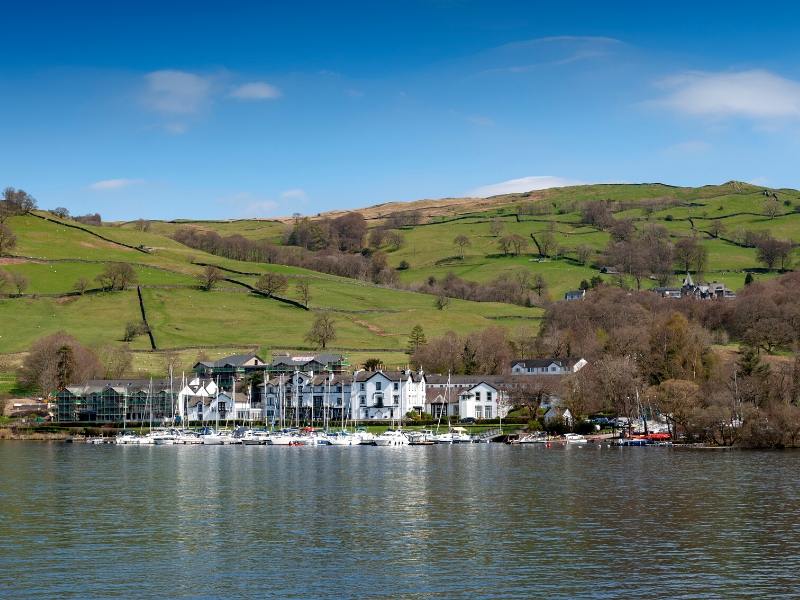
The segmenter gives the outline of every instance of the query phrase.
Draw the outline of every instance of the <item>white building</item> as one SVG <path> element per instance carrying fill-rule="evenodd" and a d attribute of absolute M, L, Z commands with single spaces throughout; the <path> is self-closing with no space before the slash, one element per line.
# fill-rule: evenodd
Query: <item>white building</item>
<path fill-rule="evenodd" d="M 511 366 L 511 370 L 512 374 L 521 375 L 564 375 L 576 372 L 588 364 L 586 360 L 582 358 L 559 359 L 545 358 L 543 359 L 521 359 L 512 361 Z"/>
<path fill-rule="evenodd" d="M 510 409 L 507 391 L 502 383 L 504 378 L 496 376 L 465 376 L 461 375 L 447 377 L 435 375 L 428 375 L 427 380 L 425 411 L 435 418 L 446 417 L 482 419 L 504 418 Z"/>
<path fill-rule="evenodd" d="M 196 378 L 187 383 L 179 392 L 177 413 L 182 422 L 195 423 L 204 423 L 259 422 L 263 420 L 263 415 L 261 402 L 254 398 L 250 399 L 246 393 L 237 393 L 234 400 L 233 394 L 219 389 L 213 380 Z"/>
<path fill-rule="evenodd" d="M 410 371 L 377 372 L 357 372 L 354 385 L 352 375 L 295 371 L 288 375 L 280 375 L 256 386 L 255 396 L 260 396 L 266 411 L 266 419 L 287 422 L 318 422 L 327 420 L 334 423 L 342 419 L 373 420 L 388 420 L 399 419 L 412 410 L 423 412 L 425 401 L 425 379 L 423 374 Z"/>

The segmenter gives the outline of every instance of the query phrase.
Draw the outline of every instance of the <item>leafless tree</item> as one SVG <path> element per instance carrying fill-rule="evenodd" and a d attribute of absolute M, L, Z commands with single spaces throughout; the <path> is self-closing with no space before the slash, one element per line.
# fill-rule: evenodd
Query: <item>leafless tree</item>
<path fill-rule="evenodd" d="M 326 312 L 317 316 L 313 323 L 311 328 L 304 338 L 308 341 L 324 350 L 330 342 L 336 339 L 335 321 Z"/>

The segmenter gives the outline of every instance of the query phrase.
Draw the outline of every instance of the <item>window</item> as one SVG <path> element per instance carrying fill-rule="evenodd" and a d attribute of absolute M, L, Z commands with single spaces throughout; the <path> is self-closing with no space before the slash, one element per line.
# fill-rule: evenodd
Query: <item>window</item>
<path fill-rule="evenodd" d="M 399 390 L 399 382 L 395 382 L 393 385 L 393 389 L 395 390 Z"/>
<path fill-rule="evenodd" d="M 360 388 L 358 388 L 362 391 L 366 390 L 365 389 L 365 383 L 360 383 Z"/>
<path fill-rule="evenodd" d="M 493 398 L 493 396 L 492 392 L 488 392 L 487 390 L 486 395 L 486 401 L 488 402 L 492 402 Z"/>
<path fill-rule="evenodd" d="M 475 409 L 475 418 L 477 419 L 481 419 L 482 417 L 482 410 L 480 406 L 476 406 Z"/>
<path fill-rule="evenodd" d="M 359 397 L 360 406 L 366 406 L 366 397 L 362 395 L 362 396 Z"/>
<path fill-rule="evenodd" d="M 485 418 L 487 419 L 491 419 L 492 417 L 492 407 L 490 406 L 486 406 L 485 409 Z"/>
<path fill-rule="evenodd" d="M 394 395 L 393 398 L 393 404 L 395 405 L 399 405 L 399 397 L 398 395 Z"/>
<path fill-rule="evenodd" d="M 378 381 L 375 385 L 376 385 L 376 389 L 377 391 L 381 391 L 382 389 L 382 382 Z"/>

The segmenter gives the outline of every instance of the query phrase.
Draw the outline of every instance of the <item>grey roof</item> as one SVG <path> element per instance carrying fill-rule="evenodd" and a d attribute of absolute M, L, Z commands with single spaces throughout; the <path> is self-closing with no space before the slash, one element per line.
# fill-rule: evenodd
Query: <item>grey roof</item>
<path fill-rule="evenodd" d="M 273 355 L 272 365 L 301 366 L 307 365 L 312 362 L 317 362 L 324 365 L 343 361 L 343 356 L 339 354 L 328 353 L 308 354 L 298 353 L 294 354 L 281 354 Z"/>
<path fill-rule="evenodd" d="M 242 366 L 251 359 L 256 358 L 260 361 L 265 362 L 257 354 L 252 353 L 248 354 L 233 355 L 214 361 L 200 361 L 194 366 L 201 365 L 211 368 L 218 368 L 228 366 L 238 367 Z"/>
<path fill-rule="evenodd" d="M 108 388 L 112 388 L 121 393 L 126 392 L 130 393 L 140 391 L 149 392 L 151 384 L 151 379 L 115 379 L 113 380 L 89 380 L 83 384 L 71 384 L 65 387 L 70 393 L 80 395 L 94 393 L 99 393 Z M 158 393 L 164 391 L 169 391 L 170 387 L 170 380 L 152 380 L 152 388 L 154 393 Z"/>
<path fill-rule="evenodd" d="M 518 359 L 511 362 L 512 366 L 520 364 L 524 364 L 526 368 L 544 367 L 556 364 L 563 368 L 573 367 L 580 359 L 574 358 L 561 359 L 551 358 L 541 358 L 539 359 Z"/>

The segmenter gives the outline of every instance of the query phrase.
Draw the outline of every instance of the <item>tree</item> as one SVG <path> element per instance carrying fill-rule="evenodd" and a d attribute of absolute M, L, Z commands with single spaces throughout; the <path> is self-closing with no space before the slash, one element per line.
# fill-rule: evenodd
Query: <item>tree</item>
<path fill-rule="evenodd" d="M 369 358 L 365 361 L 363 366 L 366 371 L 373 372 L 377 371 L 383 368 L 383 362 L 378 358 Z"/>
<path fill-rule="evenodd" d="M 13 286 L 16 291 L 18 296 L 22 296 L 28 286 L 29 282 L 27 278 L 22 273 L 16 272 L 11 273 L 11 282 Z"/>
<path fill-rule="evenodd" d="M 708 256 L 707 249 L 700 243 L 695 236 L 681 238 L 674 246 L 674 250 L 675 260 L 682 272 L 687 272 L 692 269 L 698 272 L 703 270 Z"/>
<path fill-rule="evenodd" d="M 81 295 L 83 295 L 89 287 L 90 283 L 85 277 L 82 277 L 77 280 L 73 286 L 73 290 L 77 291 Z"/>
<path fill-rule="evenodd" d="M 654 398 L 658 409 L 666 418 L 670 427 L 670 432 L 673 440 L 677 439 L 678 427 L 687 427 L 698 407 L 700 396 L 700 388 L 695 382 L 679 379 L 669 379 L 660 383 L 655 390 Z"/>
<path fill-rule="evenodd" d="M 3 292 L 6 288 L 10 288 L 13 284 L 12 283 L 12 277 L 10 273 L 6 270 L 0 269 L 0 292 Z"/>
<path fill-rule="evenodd" d="M 140 231 L 145 232 L 150 231 L 151 225 L 150 221 L 141 218 L 134 221 L 134 228 Z"/>
<path fill-rule="evenodd" d="M 780 264 L 783 269 L 788 267 L 793 246 L 790 241 L 778 240 L 767 235 L 760 238 L 755 241 L 755 246 L 757 250 L 757 259 L 765 265 L 769 271 L 773 270 L 776 265 Z"/>
<path fill-rule="evenodd" d="M 752 272 L 747 272 L 744 282 L 744 285 L 747 286 L 754 282 L 754 278 Z"/>
<path fill-rule="evenodd" d="M 422 326 L 418 324 L 412 328 L 409 338 L 407 350 L 408 354 L 412 355 L 417 352 L 420 347 L 425 345 L 427 342 Z"/>
<path fill-rule="evenodd" d="M 50 211 L 57 217 L 63 219 L 69 218 L 70 214 L 68 209 L 63 207 L 58 207 Z"/>
<path fill-rule="evenodd" d="M 362 214 L 357 212 L 351 212 L 338 217 L 331 222 L 331 232 L 338 240 L 339 250 L 347 252 L 360 250 L 367 231 L 366 221 Z"/>
<path fill-rule="evenodd" d="M 137 282 L 137 276 L 132 266 L 127 263 L 112 263 L 107 265 L 102 273 L 95 278 L 102 288 L 109 291 L 118 290 L 124 290 L 128 286 Z"/>
<path fill-rule="evenodd" d="M 556 245 L 556 241 L 555 237 L 551 231 L 545 231 L 537 237 L 535 237 L 531 234 L 532 239 L 536 245 L 541 257 L 549 257 L 553 252 Z"/>
<path fill-rule="evenodd" d="M 490 233 L 495 237 L 499 237 L 502 232 L 503 232 L 504 228 L 504 224 L 502 220 L 498 218 L 493 218 L 490 224 Z"/>
<path fill-rule="evenodd" d="M 463 234 L 459 234 L 454 238 L 453 243 L 459 248 L 460 258 L 463 259 L 464 257 L 464 250 L 466 246 L 471 246 L 471 241 L 467 236 Z"/>
<path fill-rule="evenodd" d="M 299 299 L 306 308 L 308 307 L 311 297 L 309 280 L 306 278 L 299 278 L 296 283 L 295 288 L 297 295 Z"/>
<path fill-rule="evenodd" d="M 537 273 L 533 279 L 532 288 L 537 294 L 541 298 L 545 293 L 547 289 L 547 284 L 545 279 L 541 274 Z"/>
<path fill-rule="evenodd" d="M 386 243 L 391 249 L 396 250 L 400 249 L 404 244 L 405 240 L 403 234 L 396 230 L 390 230 L 386 232 L 385 239 Z"/>
<path fill-rule="evenodd" d="M 275 273 L 267 273 L 260 276 L 255 285 L 256 289 L 264 293 L 270 297 L 283 292 L 288 286 L 289 282 L 287 277 L 281 274 Z"/>
<path fill-rule="evenodd" d="M 585 244 L 580 244 L 576 249 L 576 253 L 578 261 L 582 264 L 587 264 L 593 253 L 593 249 L 589 246 Z"/>
<path fill-rule="evenodd" d="M 439 310 L 444 310 L 450 303 L 450 298 L 443 294 L 439 294 L 436 299 L 434 303 L 435 307 Z"/>
<path fill-rule="evenodd" d="M 373 229 L 372 229 L 369 235 L 369 246 L 376 249 L 380 248 L 384 244 L 386 231 L 383 227 L 378 227 Z"/>
<path fill-rule="evenodd" d="M 36 208 L 36 203 L 35 199 L 23 190 L 10 187 L 6 187 L 3 192 L 2 199 L 0 199 L 0 224 L 4 223 L 8 217 L 14 216 L 23 215 Z"/>
<path fill-rule="evenodd" d="M 0 222 L 0 256 L 10 251 L 16 246 L 17 238 L 11 229 L 4 223 Z"/>
<path fill-rule="evenodd" d="M 17 377 L 23 385 L 37 389 L 44 396 L 69 384 L 80 384 L 90 379 L 103 376 L 103 368 L 94 352 L 80 344 L 75 338 L 62 331 L 39 339 L 34 343 L 24 360 Z"/>
<path fill-rule="evenodd" d="M 317 316 L 313 323 L 311 328 L 304 338 L 316 346 L 324 350 L 330 342 L 336 340 L 335 322 L 329 314 L 324 313 Z"/>
<path fill-rule="evenodd" d="M 770 219 L 774 219 L 780 212 L 780 205 L 776 199 L 770 197 L 764 204 L 763 210 L 763 214 Z"/>
<path fill-rule="evenodd" d="M 129 373 L 132 363 L 132 355 L 130 351 L 126 346 L 114 345 L 110 345 L 102 349 L 101 356 L 101 361 L 104 372 L 103 376 L 107 379 L 120 379 Z"/>
<path fill-rule="evenodd" d="M 526 376 L 524 380 L 514 385 L 509 387 L 508 392 L 510 404 L 515 408 L 523 409 L 527 410 L 530 419 L 537 419 L 539 410 L 543 402 L 551 397 L 556 391 L 556 381 L 552 377 L 541 375 L 533 375 L 531 376 Z"/>
<path fill-rule="evenodd" d="M 137 336 L 142 335 L 147 333 L 148 329 L 144 322 L 139 322 L 133 321 L 126 324 L 124 332 L 122 341 L 127 342 L 134 340 Z"/>
<path fill-rule="evenodd" d="M 712 237 L 718 238 L 725 233 L 725 227 L 723 223 L 719 218 L 712 220 L 709 228 L 709 232 Z"/>
<path fill-rule="evenodd" d="M 197 277 L 201 288 L 206 291 L 211 291 L 224 276 L 220 269 L 211 265 L 207 265 Z"/>

